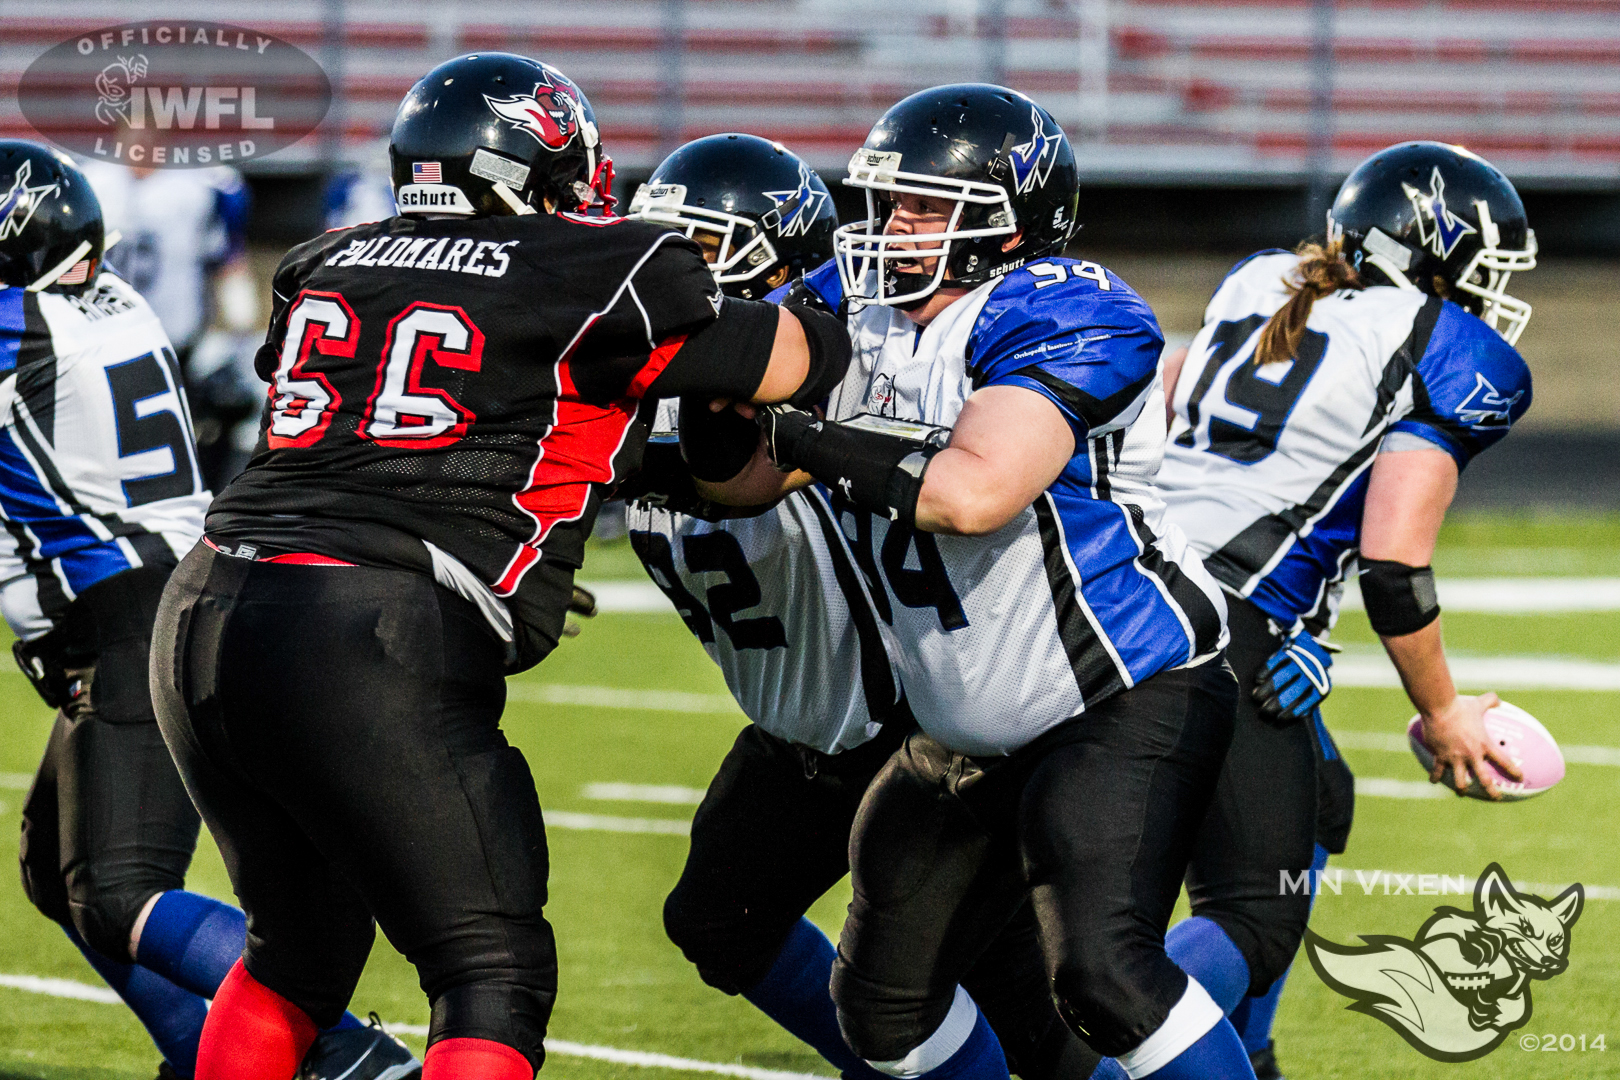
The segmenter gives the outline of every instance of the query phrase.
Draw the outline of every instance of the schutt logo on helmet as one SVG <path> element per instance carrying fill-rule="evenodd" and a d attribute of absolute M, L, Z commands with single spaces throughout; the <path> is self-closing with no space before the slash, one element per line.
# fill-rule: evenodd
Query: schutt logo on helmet
<path fill-rule="evenodd" d="M 205 21 L 153 20 L 105 27 L 77 34 L 46 51 L 29 66 L 18 86 L 18 102 L 23 115 L 43 138 L 83 157 L 153 168 L 197 168 L 261 158 L 296 143 L 322 123 L 331 102 L 331 83 L 316 61 L 280 38 L 247 28 Z"/>

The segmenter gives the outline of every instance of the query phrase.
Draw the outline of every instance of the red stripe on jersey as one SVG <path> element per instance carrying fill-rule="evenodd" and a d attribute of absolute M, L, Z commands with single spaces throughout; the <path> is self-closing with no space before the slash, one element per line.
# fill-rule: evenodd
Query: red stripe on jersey
<path fill-rule="evenodd" d="M 683 346 L 687 338 L 684 333 L 666 338 L 649 356 L 648 361 L 631 381 L 627 390 L 627 395 L 638 399 L 644 396 L 651 384 L 664 370 Z"/>
<path fill-rule="evenodd" d="M 614 479 L 613 462 L 631 428 L 639 405 L 638 399 L 624 398 L 606 407 L 568 400 L 557 401 L 556 422 L 539 443 L 539 455 L 524 489 L 513 497 L 517 506 L 536 522 L 536 534 L 516 552 L 493 589 L 500 596 L 510 596 L 517 590 L 524 575 L 538 559 L 540 547 L 555 524 L 579 519 L 586 511 L 592 483 L 610 484 Z M 559 365 L 559 380 L 565 377 L 566 365 Z"/>

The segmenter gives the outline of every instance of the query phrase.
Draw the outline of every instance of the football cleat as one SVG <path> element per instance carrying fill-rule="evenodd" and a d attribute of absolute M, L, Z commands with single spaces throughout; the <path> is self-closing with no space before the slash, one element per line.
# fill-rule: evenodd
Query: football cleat
<path fill-rule="evenodd" d="M 405 1045 L 384 1030 L 376 1013 L 371 1013 L 369 1026 L 323 1032 L 316 1040 L 304 1058 L 294 1080 L 411 1080 L 421 1076 L 422 1064 Z"/>

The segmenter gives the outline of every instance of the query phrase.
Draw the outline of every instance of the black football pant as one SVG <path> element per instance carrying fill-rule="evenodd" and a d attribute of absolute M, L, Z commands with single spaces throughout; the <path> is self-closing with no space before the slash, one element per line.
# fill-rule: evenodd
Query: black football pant
<path fill-rule="evenodd" d="M 850 833 L 862 798 L 874 777 L 913 726 L 892 723 L 875 740 L 842 754 L 828 755 L 788 743 L 752 725 L 742 729 L 694 816 L 688 860 L 678 883 L 665 903 L 665 930 L 708 983 L 732 995 L 754 987 L 776 961 L 786 937 L 811 905 L 849 872 Z M 1033 914 L 1026 903 L 962 981 L 998 1035 L 1012 1069 L 1027 1080 L 1086 1080 L 1099 1058 L 1072 1035 L 1053 1008 L 1047 988 Z"/>
<path fill-rule="evenodd" d="M 151 670 L 159 722 L 188 788 L 216 840 L 249 923 L 243 964 L 254 978 L 303 1009 L 320 1027 L 336 1023 L 347 1005 L 373 944 L 373 917 L 390 940 L 415 966 L 433 1009 L 429 1043 L 455 1037 L 487 1039 L 515 1047 L 538 1068 L 557 980 L 554 935 L 543 915 L 549 862 L 540 809 L 527 764 L 498 728 L 504 703 L 503 648 L 474 605 L 416 573 L 363 567 L 279 565 L 228 558 L 199 544 L 175 572 L 159 613 Z"/>
<path fill-rule="evenodd" d="M 1287 970 L 1302 939 L 1311 909 L 1311 893 L 1281 887 L 1281 871 L 1296 879 L 1311 866 L 1318 839 L 1331 852 L 1343 851 L 1353 802 L 1353 779 L 1318 716 L 1280 728 L 1261 718 L 1250 695 L 1261 667 L 1285 642 L 1270 630 L 1266 614 L 1249 602 L 1228 597 L 1229 661 L 1239 682 L 1234 736 L 1208 813 L 1199 832 L 1186 880 L 1192 913 L 1216 922 L 1242 953 L 1250 971 L 1249 995 L 1262 995 Z"/>
<path fill-rule="evenodd" d="M 114 961 L 129 963 L 129 936 L 142 907 L 157 893 L 182 888 L 199 833 L 199 820 L 164 743 L 153 712 L 147 676 L 153 619 L 173 563 L 128 570 L 88 588 L 75 599 L 56 630 L 23 648 L 45 672 L 60 706 L 41 763 L 22 807 L 21 872 L 25 894 L 46 917 L 75 929 L 89 946 Z"/>
<path fill-rule="evenodd" d="M 1197 828 L 1208 805 L 1231 734 L 1236 682 L 1219 658 L 1200 667 L 1160 673 L 1050 731 L 1010 756 L 979 759 L 956 754 L 921 732 L 911 736 L 874 780 L 859 809 L 851 845 L 854 896 L 831 983 L 842 1029 L 852 1048 L 869 1060 L 896 1060 L 923 1042 L 947 1016 L 955 987 L 1028 896 L 1038 925 L 1048 984 L 1061 1016 L 1096 1052 L 1110 1057 L 1128 1053 L 1159 1029 L 1187 989 L 1187 977 L 1165 954 L 1164 939 Z"/>

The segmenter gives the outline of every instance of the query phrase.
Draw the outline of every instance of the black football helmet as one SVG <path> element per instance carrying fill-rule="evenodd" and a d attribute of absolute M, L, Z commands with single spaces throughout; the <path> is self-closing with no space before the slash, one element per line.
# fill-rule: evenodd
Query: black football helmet
<path fill-rule="evenodd" d="M 761 299 L 777 286 L 822 264 L 832 253 L 832 235 L 837 226 L 836 210 L 825 184 L 807 164 L 780 144 L 749 134 L 729 133 L 705 137 L 685 144 L 663 161 L 631 200 L 629 215 L 680 229 L 703 244 L 718 283 L 727 294 L 744 299 Z"/>
<path fill-rule="evenodd" d="M 919 305 L 942 284 L 948 269 L 954 283 L 975 287 L 1033 260 L 1062 251 L 1077 226 L 1078 181 L 1075 159 L 1067 137 L 1049 113 L 1022 93 L 985 83 L 939 86 L 907 97 L 887 111 L 852 158 L 845 184 L 867 190 L 868 219 L 837 229 L 834 247 L 846 295 L 867 303 L 907 307 Z M 913 194 L 950 200 L 956 204 L 944 231 L 930 234 L 885 235 L 895 194 Z M 898 270 L 891 264 L 934 258 L 938 260 L 932 274 Z M 1020 242 L 1007 252 L 1001 249 L 1006 237 L 1022 231 Z M 911 250 L 893 248 L 898 242 L 911 245 Z"/>
<path fill-rule="evenodd" d="M 101 205 L 87 179 L 65 154 L 37 143 L 23 140 L 0 140 L 0 285 L 76 295 L 90 288 L 100 270 L 106 244 Z"/>
<path fill-rule="evenodd" d="M 1486 161 L 1462 147 L 1433 142 L 1406 142 L 1382 150 L 1362 162 L 1343 183 L 1328 214 L 1328 237 L 1341 240 L 1345 254 L 1363 274 L 1401 288 L 1418 290 L 1450 299 L 1483 318 L 1511 344 L 1516 343 L 1532 312 L 1529 304 L 1505 292 L 1512 273 L 1535 268 L 1537 244 L 1520 197 L 1509 180 Z"/>
<path fill-rule="evenodd" d="M 396 204 L 401 214 L 448 214 L 476 216 L 541 212 L 548 197 L 559 212 L 611 211 L 612 162 L 603 149 L 592 109 L 583 92 L 558 69 L 526 57 L 504 53 L 479 53 L 460 56 L 437 66 L 413 86 L 400 105 L 391 133 L 389 151 Z"/>

